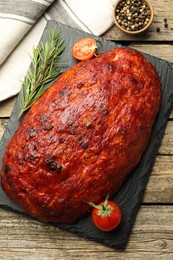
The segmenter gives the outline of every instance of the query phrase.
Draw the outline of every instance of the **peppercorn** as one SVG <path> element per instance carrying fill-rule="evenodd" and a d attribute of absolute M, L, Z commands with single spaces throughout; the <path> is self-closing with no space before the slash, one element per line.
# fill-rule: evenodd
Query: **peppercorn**
<path fill-rule="evenodd" d="M 73 129 L 69 132 L 73 135 L 76 135 L 76 131 L 77 130 Z"/>
<path fill-rule="evenodd" d="M 42 124 L 46 122 L 47 122 L 47 118 L 48 117 L 44 116 L 40 119 L 40 123 Z"/>
<path fill-rule="evenodd" d="M 36 129 L 32 128 L 29 130 L 29 137 L 33 137 L 35 134 L 35 130 Z"/>
<path fill-rule="evenodd" d="M 102 113 L 104 116 L 108 115 L 109 111 L 106 109 L 105 110 L 104 109 Z"/>
<path fill-rule="evenodd" d="M 90 122 L 87 122 L 86 124 L 86 128 L 88 128 L 88 129 L 92 127 L 90 126 L 92 126 Z"/>
<path fill-rule="evenodd" d="M 123 0 L 118 4 L 115 15 L 118 23 L 123 29 L 130 31 L 137 31 L 142 29 L 148 24 L 150 20 L 151 12 L 148 5 L 143 1 L 135 0 Z"/>
<path fill-rule="evenodd" d="M 133 83 L 136 83 L 137 81 L 137 79 L 136 78 L 132 78 L 129 80 Z"/>
<path fill-rule="evenodd" d="M 4 168 L 4 172 L 7 173 L 8 173 L 10 169 L 9 165 L 5 165 Z"/>
<path fill-rule="evenodd" d="M 127 134 L 126 130 L 121 129 L 123 130 L 121 130 L 122 135 L 126 135 Z"/>
<path fill-rule="evenodd" d="M 81 146 L 83 147 L 81 148 L 87 149 L 89 145 L 88 142 L 84 141 L 85 142 L 82 142 Z"/>
<path fill-rule="evenodd" d="M 156 32 L 160 32 L 160 28 L 158 26 L 156 29 Z"/>
<path fill-rule="evenodd" d="M 82 88 L 84 85 L 84 83 L 79 83 L 77 86 L 78 89 Z"/>
<path fill-rule="evenodd" d="M 56 156 L 54 155 L 50 156 L 46 156 L 45 160 L 46 164 L 50 164 L 53 163 L 53 162 L 56 158 Z"/>
<path fill-rule="evenodd" d="M 60 173 L 62 169 L 62 165 L 57 165 L 56 163 L 52 163 L 50 166 L 50 171 L 54 171 L 58 173 Z"/>
<path fill-rule="evenodd" d="M 48 126 L 43 126 L 42 129 L 45 130 L 50 130 L 54 127 L 51 125 L 46 125 Z"/>
<path fill-rule="evenodd" d="M 57 165 L 57 169 L 56 169 L 58 173 L 60 173 L 62 169 L 62 165 Z"/>
<path fill-rule="evenodd" d="M 32 154 L 31 153 L 28 157 L 28 158 L 30 161 L 34 161 L 35 160 L 35 156 Z"/>
<path fill-rule="evenodd" d="M 65 94 L 65 91 L 63 90 L 60 91 L 60 95 L 62 98 Z"/>
<path fill-rule="evenodd" d="M 60 143 L 64 143 L 65 141 L 66 140 L 62 137 L 60 137 L 59 140 Z"/>
<path fill-rule="evenodd" d="M 72 126 L 73 124 L 71 121 L 68 123 L 68 127 Z"/>

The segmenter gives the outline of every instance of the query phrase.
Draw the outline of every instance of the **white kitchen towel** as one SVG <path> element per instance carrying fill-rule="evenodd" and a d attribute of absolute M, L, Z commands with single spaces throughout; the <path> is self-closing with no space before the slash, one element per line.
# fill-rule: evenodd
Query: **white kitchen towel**
<path fill-rule="evenodd" d="M 22 81 L 26 73 L 30 63 L 29 52 L 31 55 L 32 48 L 37 45 L 48 19 L 53 19 L 64 24 L 69 25 L 75 28 L 78 28 L 98 36 L 102 34 L 110 28 L 113 24 L 113 5 L 116 0 L 38 0 L 0 0 L 0 101 L 17 94 L 20 90 Z"/>
<path fill-rule="evenodd" d="M 0 65 L 4 61 L 9 54 L 20 41 L 29 30 L 43 13 L 53 0 L 1 0 L 0 3 Z"/>
<path fill-rule="evenodd" d="M 73 27 L 78 28 L 95 35 L 98 36 L 102 34 L 110 28 L 113 24 L 113 6 L 116 0 L 60 0 L 55 0 L 51 7 L 47 12 L 50 16 L 53 19 L 64 24 L 69 25 Z"/>

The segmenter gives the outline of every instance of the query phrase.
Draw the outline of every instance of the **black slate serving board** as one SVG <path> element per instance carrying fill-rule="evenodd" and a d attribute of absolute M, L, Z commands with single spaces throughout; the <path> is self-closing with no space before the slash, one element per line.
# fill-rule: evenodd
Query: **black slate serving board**
<path fill-rule="evenodd" d="M 144 54 L 149 61 L 154 65 L 160 76 L 162 84 L 162 101 L 159 114 L 156 119 L 153 129 L 150 143 L 144 154 L 140 163 L 131 174 L 118 193 L 112 199 L 118 203 L 122 211 L 122 221 L 119 227 L 113 231 L 109 232 L 103 232 L 97 229 L 92 222 L 91 215 L 83 218 L 75 224 L 71 225 L 63 224 L 57 224 L 56 226 L 77 234 L 91 240 L 93 240 L 117 249 L 124 249 L 127 243 L 139 208 L 142 201 L 145 190 L 160 143 L 171 111 L 173 106 L 173 65 L 168 62 L 146 54 Z M 60 32 L 65 42 L 66 49 L 65 54 L 60 61 L 64 62 L 68 61 L 68 64 L 65 65 L 63 69 L 67 69 L 76 63 L 76 60 L 71 57 L 71 47 L 77 39 L 90 35 L 84 32 L 58 23 L 54 21 L 49 21 L 43 33 L 41 41 L 47 40 L 48 36 L 48 31 L 56 26 L 57 32 Z M 20 94 L 15 105 L 6 130 L 0 144 L 0 169 L 2 164 L 2 160 L 6 145 L 15 132 L 18 126 L 18 122 L 17 118 L 20 110 L 19 100 L 20 102 Z M 14 210 L 20 213 L 25 214 L 24 212 L 8 199 L 0 186 L 0 206 L 10 210 Z M 102 52 L 115 47 L 123 47 L 115 42 L 108 41 L 99 37 L 91 36 L 102 43 Z"/>

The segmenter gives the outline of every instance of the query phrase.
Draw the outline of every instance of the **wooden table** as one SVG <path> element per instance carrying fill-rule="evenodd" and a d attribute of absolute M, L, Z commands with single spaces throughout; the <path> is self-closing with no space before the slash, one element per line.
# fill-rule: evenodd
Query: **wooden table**
<path fill-rule="evenodd" d="M 85 239 L 78 236 L 31 219 L 11 211 L 1 208 L 0 211 L 0 259 L 24 259 L 50 260 L 55 259 L 61 260 L 90 259 L 136 259 L 173 259 L 173 158 L 173 112 L 168 122 L 164 137 L 156 158 L 152 173 L 147 186 L 145 195 L 132 231 L 126 250 L 121 252 L 91 241 Z M 155 11 L 155 15 L 153 23 L 146 34 L 134 37 L 130 37 L 120 32 L 114 25 L 103 37 L 125 44 L 133 48 L 173 62 L 173 0 L 151 0 Z M 6 127 L 16 96 L 0 103 L 0 139 Z M 164 25 L 164 18 L 167 18 L 168 24 L 168 29 Z M 155 31 L 158 26 L 160 28 L 160 32 Z"/>

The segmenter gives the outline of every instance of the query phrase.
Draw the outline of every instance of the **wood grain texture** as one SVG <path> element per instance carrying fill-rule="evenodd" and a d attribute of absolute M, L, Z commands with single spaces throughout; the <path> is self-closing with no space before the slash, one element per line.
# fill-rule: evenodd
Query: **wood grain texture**
<path fill-rule="evenodd" d="M 173 204 L 173 160 L 172 156 L 157 156 L 155 162 L 154 166 L 149 179 L 145 192 L 143 200 L 144 203 L 160 203 Z"/>
<path fill-rule="evenodd" d="M 173 63 L 173 45 L 171 44 L 146 44 L 132 43 L 128 46 L 142 52 L 143 52 L 154 56 L 168 61 Z"/>
<path fill-rule="evenodd" d="M 6 128 L 8 123 L 8 119 L 1 119 L 0 117 L 0 139 L 1 139 Z"/>
<path fill-rule="evenodd" d="M 16 97 L 11 97 L 13 98 L 10 98 L 6 100 L 0 102 L 0 118 L 9 117 L 10 117 L 11 113 L 16 101 Z"/>
<path fill-rule="evenodd" d="M 168 121 L 167 127 L 166 127 L 164 135 L 162 140 L 161 145 L 158 152 L 160 154 L 166 155 L 170 154 L 168 155 L 173 155 L 173 121 Z"/>
<path fill-rule="evenodd" d="M 144 33 L 134 37 L 134 36 L 129 35 L 120 31 L 115 25 L 103 35 L 106 38 L 110 40 L 121 41 L 168 41 L 172 41 L 173 37 L 173 16 L 171 12 L 172 9 L 173 11 L 173 1 L 171 0 L 150 0 L 151 4 L 153 5 L 154 11 L 154 18 L 152 23 L 148 30 L 144 32 Z M 167 18 L 168 28 L 165 28 L 164 23 L 164 18 Z M 155 31 L 158 27 L 160 28 L 160 32 Z"/>
<path fill-rule="evenodd" d="M 78 236 L 40 222 L 11 211 L 0 208 L 0 259 L 5 260 L 75 260 L 105 259 L 116 260 L 132 259 L 139 260 L 154 259 L 173 260 L 173 156 L 173 112 L 172 112 L 157 156 L 155 162 L 146 190 L 142 205 L 137 216 L 126 250 L 121 252 L 91 241 L 85 239 Z M 173 17 L 172 13 L 173 7 L 173 0 L 151 0 L 155 10 L 155 18 L 153 23 L 147 34 L 136 38 L 129 38 L 123 34 L 114 26 L 105 34 L 105 37 L 118 41 L 135 41 L 130 44 L 130 47 L 169 61 L 173 63 L 173 46 L 171 41 L 173 40 Z M 0 139 L 5 129 L 15 101 L 15 97 L 0 103 Z M 163 22 L 165 16 L 168 20 L 169 27 L 166 29 Z M 154 32 L 158 25 L 161 29 L 160 33 Z M 137 42 L 141 40 L 145 41 L 139 43 Z"/>
<path fill-rule="evenodd" d="M 2 260 L 11 259 L 25 260 L 29 259 L 46 260 L 56 259 L 60 260 L 79 259 L 125 259 L 173 259 L 173 212 L 170 206 L 142 206 L 140 210 L 135 224 L 132 231 L 131 238 L 128 244 L 125 252 L 121 252 L 82 238 L 75 235 L 51 226 L 18 214 L 19 213 L 9 212 L 3 209 L 0 209 L 0 246 L 1 258 Z"/>

